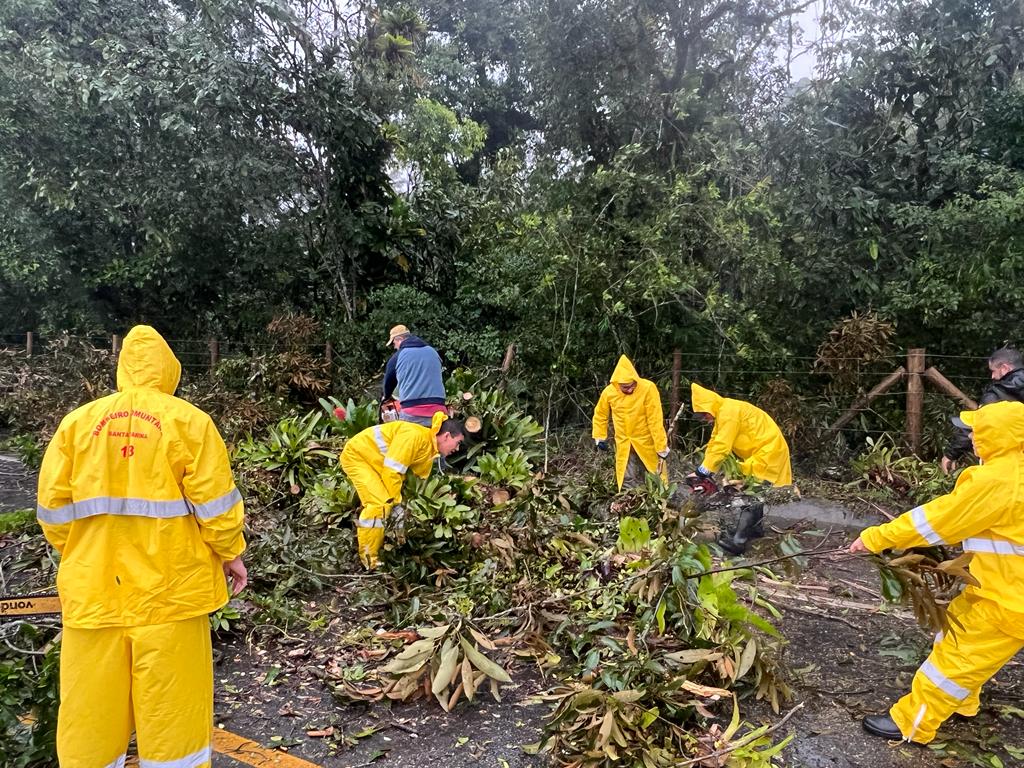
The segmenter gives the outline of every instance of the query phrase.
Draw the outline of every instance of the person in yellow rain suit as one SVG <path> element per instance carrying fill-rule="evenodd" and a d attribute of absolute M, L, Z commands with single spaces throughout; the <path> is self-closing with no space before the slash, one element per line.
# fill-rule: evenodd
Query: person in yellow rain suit
<path fill-rule="evenodd" d="M 623 354 L 619 359 L 608 385 L 603 389 L 594 411 L 592 423 L 592 436 L 599 450 L 607 450 L 609 412 L 615 435 L 616 482 L 619 489 L 634 487 L 642 483 L 644 470 L 658 474 L 667 482 L 667 471 L 664 461 L 669 454 L 660 396 L 657 386 L 651 381 L 640 377 L 629 359 Z"/>
<path fill-rule="evenodd" d="M 691 403 L 693 412 L 700 418 L 715 424 L 702 461 L 694 474 L 707 478 L 717 471 L 726 457 L 734 453 L 740 460 L 740 469 L 745 475 L 777 487 L 792 484 L 789 448 L 781 431 L 772 418 L 766 412 L 747 402 L 723 397 L 694 382 L 691 386 Z M 720 537 L 719 545 L 733 554 L 742 554 L 750 540 L 763 535 L 764 504 L 759 500 L 748 498 L 741 502 L 736 528 Z"/>
<path fill-rule="evenodd" d="M 891 548 L 961 544 L 965 552 L 974 554 L 968 569 L 980 586 L 969 585 L 947 608 L 955 620 L 946 634 L 939 635 L 929 657 L 914 675 L 911 692 L 899 700 L 886 715 L 868 715 L 862 723 L 871 735 L 926 744 L 932 741 L 939 726 L 954 713 L 973 717 L 980 708 L 979 689 L 1024 647 L 1024 438 L 1024 403 L 1009 401 L 993 403 L 960 415 L 962 425 L 973 430 L 974 450 L 984 464 L 966 468 L 958 478 L 954 490 L 904 514 L 890 523 L 865 529 L 850 547 L 851 553 L 878 552 Z"/>
<path fill-rule="evenodd" d="M 402 526 L 405 509 L 401 506 L 403 481 L 409 471 L 422 478 L 429 476 L 436 456 L 446 457 L 457 451 L 465 436 L 463 424 L 440 413 L 434 414 L 430 427 L 407 421 L 393 421 L 365 429 L 348 440 L 340 456 L 341 466 L 355 488 L 363 507 L 356 523 L 357 545 L 360 558 L 368 569 L 376 568 L 379 561 L 379 552 L 384 540 L 384 526 L 391 515 L 397 528 Z"/>
<path fill-rule="evenodd" d="M 234 483 L 226 448 L 209 415 L 173 395 L 179 381 L 180 365 L 162 337 L 149 326 L 136 326 L 125 337 L 117 368 L 118 392 L 77 408 L 63 419 L 44 455 L 39 478 L 37 518 L 48 541 L 61 554 L 57 582 L 63 613 L 57 748 L 61 768 L 105 768 L 122 766 L 134 725 L 141 767 L 198 768 L 210 766 L 213 717 L 213 665 L 208 615 L 228 601 L 227 577 L 237 594 L 248 581 L 243 559 L 243 500 Z"/>

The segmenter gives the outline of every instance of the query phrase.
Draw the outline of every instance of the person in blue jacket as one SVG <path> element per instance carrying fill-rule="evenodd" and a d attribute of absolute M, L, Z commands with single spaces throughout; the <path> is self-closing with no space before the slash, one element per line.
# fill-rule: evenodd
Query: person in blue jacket
<path fill-rule="evenodd" d="M 430 427 L 434 413 L 440 412 L 449 415 L 446 405 L 442 362 L 436 350 L 418 337 L 411 334 L 406 325 L 396 325 L 390 330 L 388 346 L 394 346 L 396 351 L 387 362 L 383 385 L 383 402 L 396 400 L 400 407 L 399 419 Z"/>

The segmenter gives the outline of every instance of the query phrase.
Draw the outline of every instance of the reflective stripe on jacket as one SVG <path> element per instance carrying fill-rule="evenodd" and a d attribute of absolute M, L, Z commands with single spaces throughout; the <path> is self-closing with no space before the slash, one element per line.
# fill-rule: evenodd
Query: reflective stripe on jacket
<path fill-rule="evenodd" d="M 991 600 L 1007 611 L 1024 615 L 1024 454 L 1024 404 L 1017 402 L 997 402 L 982 407 L 973 413 L 974 443 L 983 465 L 968 467 L 960 474 L 953 491 L 913 509 L 891 522 L 863 530 L 861 540 L 870 551 L 879 552 L 885 549 L 941 544 L 962 544 L 964 551 L 974 553 L 969 569 L 981 586 L 966 586 L 965 594 Z"/>
<path fill-rule="evenodd" d="M 228 601 L 222 563 L 238 556 L 245 548 L 243 533 L 244 504 L 233 479 L 225 445 L 209 415 L 173 395 L 179 379 L 180 365 L 162 337 L 149 326 L 137 326 L 125 337 L 118 364 L 118 392 L 78 408 L 64 418 L 46 450 L 39 477 L 37 517 L 47 539 L 62 555 L 57 578 L 65 626 L 83 628 L 158 624 L 190 618 L 216 610 Z"/>
<path fill-rule="evenodd" d="M 404 476 L 410 471 L 422 478 L 428 478 L 437 455 L 436 436 L 446 417 L 444 413 L 436 413 L 431 428 L 404 421 L 392 421 L 365 429 L 348 440 L 342 452 L 347 461 L 355 461 L 373 470 L 379 475 L 388 495 L 391 505 L 401 503 Z"/>

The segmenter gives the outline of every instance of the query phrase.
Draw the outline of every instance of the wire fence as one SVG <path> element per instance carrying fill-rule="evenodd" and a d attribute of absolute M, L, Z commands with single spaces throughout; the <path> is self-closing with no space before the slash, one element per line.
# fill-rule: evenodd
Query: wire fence
<path fill-rule="evenodd" d="M 286 344 L 270 341 L 247 341 L 243 342 L 213 338 L 207 339 L 170 339 L 166 339 L 185 371 L 196 373 L 210 370 L 224 360 L 245 358 L 255 355 L 286 351 L 293 352 L 303 352 L 313 356 L 334 359 L 333 345 L 329 341 L 304 344 Z M 22 352 L 27 356 L 32 357 L 46 354 L 60 348 L 68 341 L 87 345 L 100 352 L 107 351 L 115 358 L 123 341 L 121 336 L 78 335 L 64 334 L 52 338 L 33 333 L 19 334 L 0 334 L 0 348 L 10 352 Z"/>
<path fill-rule="evenodd" d="M 780 354 L 777 358 L 763 357 L 758 367 L 736 365 L 737 357 L 715 352 L 680 350 L 667 357 L 666 364 L 640 374 L 659 383 L 665 396 L 664 405 L 689 402 L 688 386 L 673 390 L 672 381 L 696 381 L 716 389 L 722 396 L 752 399 L 749 391 L 741 391 L 752 379 L 784 381 L 792 385 L 797 397 L 812 407 L 824 401 L 834 373 L 821 367 L 817 356 Z M 241 360 L 263 354 L 302 352 L 329 363 L 333 371 L 345 366 L 344 352 L 336 351 L 329 340 L 297 344 L 269 340 L 191 339 L 169 338 L 168 343 L 189 376 L 201 376 L 228 360 Z M 849 363 L 854 370 L 844 372 L 856 382 L 856 391 L 848 392 L 848 413 L 870 417 L 871 423 L 835 427 L 832 432 L 865 435 L 905 432 L 909 426 L 892 421 L 892 403 L 922 396 L 920 387 L 903 386 L 890 388 L 881 396 L 890 406 L 884 411 L 871 403 L 856 403 L 857 397 L 909 362 L 905 354 L 892 354 L 863 363 L 860 357 L 830 357 L 830 363 Z M 71 342 L 87 345 L 100 352 L 108 352 L 115 360 L 123 339 L 116 335 L 56 335 L 51 337 L 33 333 L 0 334 L 0 348 L 15 356 L 32 357 L 58 353 Z M 588 421 L 604 383 L 572 389 L 564 388 L 550 392 L 548 409 L 564 416 L 572 412 L 576 422 Z M 988 357 L 971 355 L 927 354 L 927 364 L 942 368 L 945 361 L 958 371 L 954 382 L 966 392 L 979 392 L 990 377 L 982 374 Z M 926 386 L 924 397 L 950 399 Z M 766 361 L 778 360 L 778 367 L 764 367 Z M 964 368 L 977 368 L 977 373 L 960 373 Z M 821 400 L 802 394 L 807 392 L 817 393 Z M 834 412 L 835 396 L 829 402 Z M 672 356 L 680 362 L 674 366 Z"/>

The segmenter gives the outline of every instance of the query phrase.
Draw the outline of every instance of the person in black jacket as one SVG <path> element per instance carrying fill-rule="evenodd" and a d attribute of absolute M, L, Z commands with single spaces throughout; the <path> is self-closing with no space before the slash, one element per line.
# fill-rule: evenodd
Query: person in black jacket
<path fill-rule="evenodd" d="M 992 381 L 984 390 L 978 403 L 979 407 L 995 402 L 1006 401 L 1015 401 L 1024 402 L 1024 360 L 1018 350 L 1008 347 L 1004 347 L 995 351 L 988 360 Z M 956 463 L 964 456 L 973 451 L 970 432 L 958 425 L 941 460 L 941 469 L 947 474 L 956 468 Z"/>

